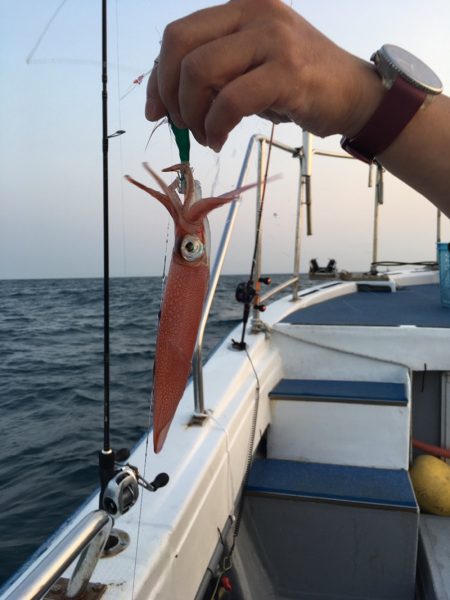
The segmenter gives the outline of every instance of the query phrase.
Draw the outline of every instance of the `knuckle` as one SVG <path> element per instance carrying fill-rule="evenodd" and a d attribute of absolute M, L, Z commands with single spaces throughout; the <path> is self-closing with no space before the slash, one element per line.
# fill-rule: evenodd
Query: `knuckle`
<path fill-rule="evenodd" d="M 286 37 L 288 28 L 281 22 L 277 21 L 272 21 L 265 24 L 265 33 L 271 41 L 271 45 L 274 50 L 278 52 L 282 51 L 285 44 Z"/>
<path fill-rule="evenodd" d="M 298 54 L 298 44 L 295 39 L 293 41 L 291 27 L 287 23 L 280 21 L 275 21 L 267 24 L 266 35 L 270 37 L 272 47 L 281 59 L 288 60 L 294 59 Z"/>
<path fill-rule="evenodd" d="M 232 121 L 240 121 L 244 114 L 242 114 L 242 99 L 235 93 L 226 88 L 220 92 L 220 102 L 221 108 L 228 116 Z"/>
<path fill-rule="evenodd" d="M 163 48 L 172 48 L 175 46 L 184 46 L 185 42 L 184 38 L 185 36 L 185 28 L 183 25 L 183 19 L 178 20 L 174 21 L 166 26 L 163 34 L 162 43 Z"/>
<path fill-rule="evenodd" d="M 197 58 L 195 53 L 191 53 L 183 58 L 181 65 L 182 74 L 183 78 L 185 78 L 190 81 L 197 81 L 201 79 L 202 69 L 199 61 Z"/>
<path fill-rule="evenodd" d="M 280 11 L 280 4 L 279 0 L 244 0 L 244 2 L 247 6 L 247 8 L 252 8 L 259 13 L 264 13 L 268 10 L 273 10 Z"/>
<path fill-rule="evenodd" d="M 261 6 L 265 10 L 279 11 L 280 9 L 280 4 L 279 0 L 263 0 L 259 0 L 258 5 L 259 10 L 261 10 Z"/>

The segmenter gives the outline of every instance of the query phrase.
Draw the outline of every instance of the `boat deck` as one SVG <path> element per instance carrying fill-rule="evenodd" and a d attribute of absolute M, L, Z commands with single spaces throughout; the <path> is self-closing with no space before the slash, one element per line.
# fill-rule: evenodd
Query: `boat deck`
<path fill-rule="evenodd" d="M 334 298 L 324 302 L 300 309 L 288 315 L 282 322 L 292 324 L 325 325 L 344 325 L 386 327 L 409 326 L 432 328 L 450 328 L 450 310 L 442 305 L 440 301 L 439 284 L 427 284 L 402 287 L 398 287 L 396 291 L 378 291 L 379 288 L 361 286 L 359 292 Z"/>

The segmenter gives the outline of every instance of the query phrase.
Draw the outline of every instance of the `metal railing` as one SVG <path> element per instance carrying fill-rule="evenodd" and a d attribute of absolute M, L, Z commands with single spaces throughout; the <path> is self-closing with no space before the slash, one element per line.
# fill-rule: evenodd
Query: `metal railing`
<path fill-rule="evenodd" d="M 260 135 L 255 135 L 250 139 L 243 162 L 236 187 L 241 187 L 245 181 L 253 149 L 258 143 L 257 180 L 258 187 L 257 202 L 257 211 L 259 210 L 263 182 L 264 162 L 264 151 L 267 144 L 271 143 L 272 147 L 282 150 L 299 159 L 300 176 L 298 189 L 295 242 L 293 276 L 260 298 L 266 300 L 286 288 L 292 287 L 293 299 L 298 298 L 300 259 L 300 245 L 301 205 L 310 203 L 307 197 L 308 181 L 310 173 L 310 161 L 304 150 L 305 143 L 301 148 L 292 147 Z M 240 199 L 236 199 L 230 206 L 228 215 L 211 274 L 210 284 L 197 337 L 197 343 L 193 359 L 194 413 L 195 417 L 202 419 L 207 417 L 208 413 L 205 409 L 203 382 L 202 350 L 205 330 L 210 311 L 235 223 L 240 204 Z M 258 281 L 261 274 L 261 263 L 260 250 L 262 243 L 262 236 L 260 232 L 259 239 L 259 247 L 256 252 L 257 260 L 255 272 L 255 281 Z M 254 321 L 259 319 L 259 312 L 254 317 Z"/>
<path fill-rule="evenodd" d="M 2 596 L 2 600 L 37 600 L 43 597 L 52 587 L 74 560 L 79 556 L 81 556 L 65 592 L 65 598 L 75 598 L 82 593 L 90 578 L 110 533 L 113 523 L 112 517 L 106 512 L 101 509 L 87 514 L 54 548 L 44 559 L 40 561 L 28 575 L 16 585 L 12 585 L 9 592 Z"/>
<path fill-rule="evenodd" d="M 306 207 L 306 235 L 312 235 L 311 200 L 310 180 L 313 155 L 354 160 L 348 153 L 312 149 L 312 136 L 304 131 L 302 147 L 293 147 L 260 135 L 253 136 L 248 145 L 236 187 L 243 186 L 253 149 L 258 143 L 257 176 L 257 215 L 262 198 L 265 146 L 269 144 L 299 160 L 299 180 L 297 200 L 297 211 L 295 223 L 294 261 L 292 277 L 276 286 L 264 294 L 257 293 L 255 304 L 262 304 L 280 292 L 290 287 L 292 288 L 292 299 L 297 301 L 299 292 L 302 207 Z M 197 343 L 193 359 L 194 416 L 200 419 L 208 417 L 205 407 L 203 384 L 202 349 L 206 325 L 235 223 L 240 204 L 240 198 L 231 204 L 211 276 L 210 284 L 198 333 Z M 372 259 L 376 261 L 378 254 L 378 210 L 383 201 L 383 168 L 376 164 L 375 204 Z M 257 283 L 261 275 L 261 258 L 262 236 L 260 230 L 256 255 L 256 266 L 254 279 Z M 259 310 L 253 309 L 252 330 L 257 331 L 261 322 Z M 369 172 L 369 187 L 372 187 L 372 168 Z"/>

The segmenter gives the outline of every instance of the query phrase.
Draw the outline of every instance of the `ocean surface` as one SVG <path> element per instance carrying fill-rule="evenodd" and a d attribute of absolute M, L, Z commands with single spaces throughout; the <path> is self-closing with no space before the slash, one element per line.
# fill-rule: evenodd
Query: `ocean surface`
<path fill-rule="evenodd" d="M 61 279 L 57 280 L 0 280 L 0 501 L 0 585 L 11 576 L 98 486 L 97 457 L 103 441 L 103 284 L 101 279 Z M 111 360 L 111 443 L 113 448 L 132 447 L 148 429 L 155 336 L 161 295 L 161 278 L 116 278 L 110 282 Z M 205 335 L 204 352 L 205 358 L 242 317 L 242 307 L 234 298 L 235 287 L 246 276 L 223 276 L 220 282 Z"/>

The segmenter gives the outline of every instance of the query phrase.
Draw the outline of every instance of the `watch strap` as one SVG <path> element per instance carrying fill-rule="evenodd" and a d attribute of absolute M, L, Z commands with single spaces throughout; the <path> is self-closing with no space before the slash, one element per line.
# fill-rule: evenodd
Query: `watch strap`
<path fill-rule="evenodd" d="M 381 102 L 374 113 L 366 124 L 358 134 L 352 138 L 342 137 L 341 142 L 342 148 L 357 158 L 365 162 L 370 163 L 380 154 L 388 148 L 415 115 L 424 102 L 427 96 L 427 92 L 409 83 L 402 76 L 397 76 L 392 86 L 385 94 Z"/>

